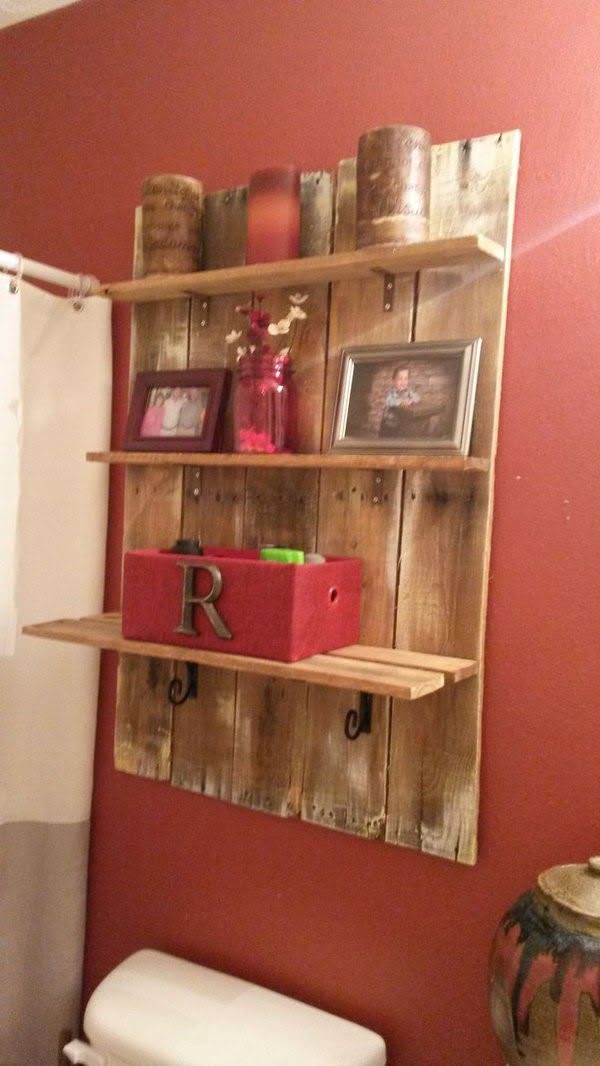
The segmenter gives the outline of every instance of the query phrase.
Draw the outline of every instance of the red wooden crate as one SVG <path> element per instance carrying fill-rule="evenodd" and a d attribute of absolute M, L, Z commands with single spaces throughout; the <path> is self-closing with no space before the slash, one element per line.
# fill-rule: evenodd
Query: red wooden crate
<path fill-rule="evenodd" d="M 123 594 L 123 634 L 127 638 L 221 651 L 291 662 L 359 641 L 360 616 L 361 564 L 359 559 L 328 557 L 325 563 L 299 565 L 261 561 L 258 551 L 215 548 L 207 548 L 201 557 L 154 550 L 133 551 L 125 554 Z"/>

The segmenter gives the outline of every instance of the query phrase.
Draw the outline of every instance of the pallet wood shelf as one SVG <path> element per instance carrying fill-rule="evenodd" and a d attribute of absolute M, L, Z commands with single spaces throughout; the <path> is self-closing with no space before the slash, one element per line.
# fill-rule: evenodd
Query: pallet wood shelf
<path fill-rule="evenodd" d="M 134 302 L 152 302 L 194 296 L 208 297 L 265 289 L 304 286 L 322 283 L 356 281 L 392 274 L 412 273 L 424 269 L 451 268 L 470 264 L 501 265 L 506 255 L 502 245 L 486 236 L 475 234 L 437 239 L 397 246 L 383 246 L 279 262 L 208 270 L 178 275 L 153 275 L 137 279 L 98 285 L 93 290 L 93 295 L 104 295 L 115 301 Z"/>
<path fill-rule="evenodd" d="M 92 462 L 124 464 L 124 550 L 131 550 L 198 536 L 207 543 L 253 548 L 265 543 L 299 544 L 326 555 L 356 555 L 363 560 L 360 644 L 291 664 L 123 639 L 118 614 L 27 626 L 29 635 L 110 649 L 119 655 L 114 747 L 116 769 L 280 817 L 297 819 L 467 864 L 476 862 L 485 632 L 496 444 L 520 137 L 517 130 L 433 146 L 429 241 L 356 250 L 356 161 L 343 159 L 336 170 L 301 175 L 301 259 L 244 266 L 247 223 L 247 188 L 224 189 L 205 196 L 202 226 L 202 269 L 192 274 L 144 277 L 140 208 L 136 213 L 134 280 L 98 285 L 95 293 L 132 304 L 131 372 L 234 367 L 235 353 L 223 340 L 240 323 L 236 307 L 252 291 L 269 290 L 269 311 L 276 319 L 287 312 L 289 292 L 308 289 L 310 313 L 297 366 L 299 454 L 282 456 L 105 451 L 88 453 Z M 343 348 L 482 337 L 471 456 L 328 453 Z M 371 731 L 355 740 L 342 726 L 359 693 L 374 694 Z M 184 662 L 203 664 L 200 686 L 181 706 L 172 704 L 170 684 Z M 432 656 L 404 648 L 436 650 Z"/>
<path fill-rule="evenodd" d="M 416 470 L 448 472 L 489 471 L 491 462 L 486 458 L 437 455 L 407 454 L 344 454 L 340 453 L 322 454 L 304 454 L 214 453 L 138 452 L 110 451 L 106 452 L 87 452 L 86 457 L 87 461 L 114 464 L 148 466 L 174 466 L 244 468 L 327 469 L 372 470 Z"/>
<path fill-rule="evenodd" d="M 356 645 L 291 663 L 164 644 L 126 639 L 122 634 L 120 615 L 115 613 L 76 619 L 64 619 L 25 626 L 22 632 L 27 635 L 52 640 L 87 645 L 120 653 L 201 664 L 207 666 L 317 684 L 332 688 L 360 690 L 412 701 L 423 697 L 441 688 L 447 683 L 457 682 L 477 673 L 477 665 L 474 661 L 384 648 Z"/>

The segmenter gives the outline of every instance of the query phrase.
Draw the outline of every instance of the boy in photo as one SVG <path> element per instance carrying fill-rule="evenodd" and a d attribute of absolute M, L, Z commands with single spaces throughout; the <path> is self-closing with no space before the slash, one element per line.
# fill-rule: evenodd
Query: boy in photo
<path fill-rule="evenodd" d="M 411 436 L 414 423 L 412 416 L 412 411 L 420 402 L 421 398 L 419 394 L 410 384 L 410 372 L 408 364 L 397 364 L 392 373 L 392 385 L 387 393 L 378 436 L 385 437 L 396 437 Z"/>

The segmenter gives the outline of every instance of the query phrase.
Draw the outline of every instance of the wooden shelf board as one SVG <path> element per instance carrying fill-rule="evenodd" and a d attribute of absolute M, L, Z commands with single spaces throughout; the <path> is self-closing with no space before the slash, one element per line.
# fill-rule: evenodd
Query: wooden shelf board
<path fill-rule="evenodd" d="M 355 251 L 270 263 L 211 270 L 175 275 L 151 275 L 143 278 L 98 285 L 91 292 L 95 295 L 104 295 L 114 300 L 129 302 L 148 302 L 194 296 L 211 296 L 246 292 L 261 289 L 304 286 L 321 283 L 366 279 L 375 275 L 410 273 L 423 269 L 448 268 L 471 263 L 497 264 L 504 262 L 504 248 L 494 240 L 479 234 L 397 245 L 381 245 Z"/>
<path fill-rule="evenodd" d="M 120 614 L 113 613 L 79 619 L 63 619 L 24 626 L 23 634 L 46 639 L 92 646 L 120 653 L 191 662 L 245 672 L 313 683 L 339 689 L 361 690 L 406 700 L 415 700 L 443 687 L 447 680 L 457 680 L 476 670 L 476 664 L 468 660 L 454 660 L 446 658 L 357 645 L 292 663 L 242 656 L 238 654 L 212 651 L 127 639 L 122 636 Z M 425 669 L 419 667 L 419 663 L 429 664 Z"/>
<path fill-rule="evenodd" d="M 478 663 L 473 660 L 390 648 L 361 645 L 353 645 L 342 649 L 332 651 L 328 654 L 332 656 L 344 656 L 358 660 L 366 660 L 394 666 L 431 670 L 443 673 L 447 682 L 458 682 L 478 674 Z"/>
<path fill-rule="evenodd" d="M 87 452 L 87 461 L 131 465 L 171 465 L 221 467 L 256 467 L 298 469 L 322 468 L 327 469 L 410 469 L 435 470 L 450 472 L 475 471 L 484 472 L 489 470 L 490 462 L 487 458 L 438 455 L 375 453 L 353 454 L 348 453 L 306 454 L 212 453 L 144 452 L 111 451 L 107 452 Z"/>

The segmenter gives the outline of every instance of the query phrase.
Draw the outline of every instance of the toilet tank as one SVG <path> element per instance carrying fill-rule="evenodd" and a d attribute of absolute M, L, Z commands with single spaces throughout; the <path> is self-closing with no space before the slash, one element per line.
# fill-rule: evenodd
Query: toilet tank
<path fill-rule="evenodd" d="M 72 1058 L 72 1062 L 93 1062 L 99 1066 L 257 1066 L 386 1066 L 385 1044 L 380 1036 L 354 1023 L 231 976 L 152 950 L 141 950 L 124 961 L 104 979 L 90 998 L 84 1017 L 84 1031 L 97 1058 Z"/>

